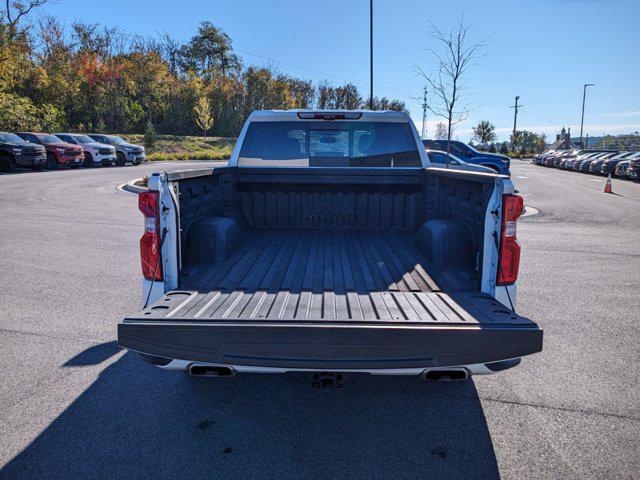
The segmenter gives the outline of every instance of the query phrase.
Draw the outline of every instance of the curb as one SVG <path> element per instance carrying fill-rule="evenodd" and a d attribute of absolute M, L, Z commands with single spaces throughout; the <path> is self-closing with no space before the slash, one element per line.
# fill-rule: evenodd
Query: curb
<path fill-rule="evenodd" d="M 524 213 L 519 217 L 521 218 L 525 218 L 530 217 L 536 215 L 537 215 L 541 212 L 539 210 L 533 207 L 529 206 L 525 206 L 525 209 Z"/>
<path fill-rule="evenodd" d="M 136 184 L 141 182 L 144 179 L 142 178 L 131 179 L 130 181 L 117 186 L 116 189 L 120 191 L 137 195 L 142 192 L 149 190 L 147 188 Z"/>

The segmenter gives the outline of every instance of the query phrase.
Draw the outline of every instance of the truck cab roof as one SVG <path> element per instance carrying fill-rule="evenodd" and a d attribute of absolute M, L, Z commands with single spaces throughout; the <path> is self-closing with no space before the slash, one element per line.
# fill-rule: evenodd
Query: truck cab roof
<path fill-rule="evenodd" d="M 386 121 L 411 122 L 409 114 L 405 112 L 385 110 L 376 111 L 368 110 L 333 110 L 311 109 L 293 109 L 289 110 L 260 110 L 252 112 L 247 121 L 287 121 L 310 120 L 324 121 L 341 120 L 359 120 L 364 122 L 371 121 Z"/>

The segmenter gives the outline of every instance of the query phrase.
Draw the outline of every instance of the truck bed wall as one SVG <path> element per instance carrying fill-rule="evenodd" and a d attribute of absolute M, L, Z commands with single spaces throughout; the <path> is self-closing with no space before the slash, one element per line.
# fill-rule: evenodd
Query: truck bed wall
<path fill-rule="evenodd" d="M 473 255 L 469 255 L 469 269 L 480 265 L 484 234 L 484 223 L 487 206 L 495 185 L 495 176 L 428 169 L 343 169 L 321 168 L 294 169 L 280 168 L 224 168 L 211 170 L 208 175 L 171 179 L 179 195 L 182 261 L 188 260 L 189 231 L 196 221 L 209 217 L 226 217 L 234 220 L 242 233 L 252 229 L 292 229 L 398 231 L 417 232 L 416 239 L 419 245 L 425 229 L 419 230 L 427 221 L 444 220 L 464 226 L 468 233 L 468 240 L 457 238 L 440 239 L 443 243 L 470 242 Z M 460 231 L 460 229 L 443 229 L 439 226 L 435 231 Z"/>

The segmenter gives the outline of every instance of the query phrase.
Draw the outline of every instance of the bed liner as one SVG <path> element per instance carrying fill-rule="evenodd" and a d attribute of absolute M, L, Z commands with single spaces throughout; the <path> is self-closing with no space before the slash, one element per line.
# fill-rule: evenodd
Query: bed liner
<path fill-rule="evenodd" d="M 413 244 L 413 236 L 405 232 L 269 230 L 252 230 L 239 250 L 227 261 L 215 266 L 185 268 L 182 289 L 171 291 L 137 314 L 127 317 L 119 327 L 119 342 L 123 347 L 163 357 L 213 363 L 279 367 L 305 366 L 318 369 L 355 368 L 399 368 L 455 365 L 503 360 L 541 351 L 542 333 L 535 323 L 513 312 L 488 295 L 464 289 L 475 281 L 451 274 L 443 275 L 433 270 Z"/>
<path fill-rule="evenodd" d="M 238 251 L 228 260 L 216 266 L 204 265 L 185 269 L 181 290 L 170 292 L 141 313 L 141 318 L 162 318 L 202 320 L 289 320 L 344 321 L 485 323 L 493 321 L 497 316 L 500 320 L 517 319 L 510 311 L 488 296 L 464 290 L 475 282 L 451 273 L 436 276 L 437 282 L 429 272 L 434 271 L 413 244 L 413 235 L 403 232 L 276 230 L 253 230 Z M 439 284 L 446 285 L 445 292 Z"/>

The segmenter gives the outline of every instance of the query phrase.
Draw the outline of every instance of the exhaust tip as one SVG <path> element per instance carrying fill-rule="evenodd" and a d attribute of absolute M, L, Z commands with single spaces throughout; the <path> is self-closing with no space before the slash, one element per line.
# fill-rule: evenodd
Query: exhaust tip
<path fill-rule="evenodd" d="M 229 377 L 234 376 L 236 372 L 233 368 L 224 366 L 194 364 L 189 365 L 189 375 L 193 377 Z"/>
<path fill-rule="evenodd" d="M 425 380 L 441 381 L 445 382 L 450 381 L 466 381 L 469 376 L 468 371 L 464 368 L 456 368 L 452 369 L 428 370 L 422 373 L 422 378 Z"/>

